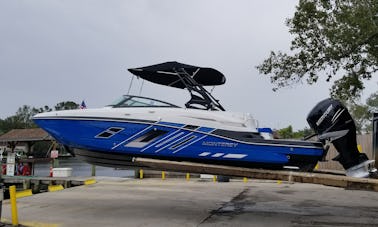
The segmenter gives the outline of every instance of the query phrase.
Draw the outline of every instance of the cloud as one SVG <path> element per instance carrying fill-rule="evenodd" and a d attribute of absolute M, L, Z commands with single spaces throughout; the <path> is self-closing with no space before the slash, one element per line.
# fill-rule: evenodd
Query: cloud
<path fill-rule="evenodd" d="M 35 1 L 0 1 L 0 82 L 2 86 L 0 100 L 3 106 L 0 112 L 0 119 L 11 115 L 21 106 L 25 104 L 38 107 L 45 105 L 52 106 L 61 101 L 71 100 L 77 102 L 85 99 L 88 107 L 99 107 L 109 103 L 118 96 L 127 92 L 132 77 L 125 69 L 175 60 L 185 63 L 216 68 L 227 76 L 227 84 L 215 89 L 214 93 L 229 111 L 250 112 L 265 125 L 272 127 L 285 127 L 290 124 L 297 128 L 304 128 L 306 113 L 322 98 L 327 97 L 329 84 L 323 83 L 313 86 L 298 86 L 291 90 L 285 89 L 276 93 L 272 92 L 268 77 L 259 75 L 255 68 L 272 50 L 287 50 L 291 37 L 284 23 L 286 18 L 293 15 L 296 1 L 257 1 L 241 0 L 233 1 L 219 0 L 205 1 L 201 0 L 183 1 L 166 0 L 104 1 Z M 144 95 L 162 99 L 177 104 L 181 104 L 188 99 L 188 94 L 178 89 L 166 88 L 146 82 L 142 90 Z M 136 80 L 132 91 L 138 94 L 142 83 Z"/>

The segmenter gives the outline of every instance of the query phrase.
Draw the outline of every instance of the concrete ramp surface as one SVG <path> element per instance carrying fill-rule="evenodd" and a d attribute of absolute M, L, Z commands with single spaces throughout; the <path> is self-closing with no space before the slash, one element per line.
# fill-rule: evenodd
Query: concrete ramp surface
<path fill-rule="evenodd" d="M 110 179 L 102 178 L 95 184 L 65 189 L 61 191 L 44 193 L 17 199 L 19 222 L 24 225 L 31 226 L 102 226 L 238 226 L 378 226 L 378 192 L 350 190 L 319 185 L 297 183 L 291 184 L 279 181 L 250 180 L 246 183 L 242 181 L 232 181 L 228 183 L 219 183 L 194 179 L 187 181 L 183 179 L 145 179 L 141 180 L 129 179 Z M 9 201 L 4 201 L 3 208 L 3 220 L 11 221 Z"/>

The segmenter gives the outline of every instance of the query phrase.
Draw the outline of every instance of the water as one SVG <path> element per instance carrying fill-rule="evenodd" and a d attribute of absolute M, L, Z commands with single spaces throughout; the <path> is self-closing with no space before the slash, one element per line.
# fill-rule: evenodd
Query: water
<path fill-rule="evenodd" d="M 80 159 L 73 157 L 69 157 L 67 158 L 62 158 L 58 159 L 59 163 L 59 168 L 72 168 L 72 176 L 91 176 L 92 170 L 92 165 L 82 161 Z M 134 177 L 134 170 L 117 169 L 108 167 L 96 166 L 96 176 L 100 176 L 121 177 Z M 34 167 L 34 176 L 49 176 L 51 163 L 37 163 Z"/>

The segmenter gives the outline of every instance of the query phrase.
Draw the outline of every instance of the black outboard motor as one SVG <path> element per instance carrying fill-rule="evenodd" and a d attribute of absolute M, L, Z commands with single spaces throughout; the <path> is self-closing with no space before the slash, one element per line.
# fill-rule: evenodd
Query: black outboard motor
<path fill-rule="evenodd" d="M 329 140 L 340 154 L 332 160 L 339 161 L 346 171 L 347 176 L 362 177 L 368 177 L 371 171 L 375 171 L 370 169 L 373 161 L 369 160 L 366 154 L 358 152 L 356 137 L 356 126 L 351 116 L 345 106 L 340 101 L 329 98 L 320 102 L 312 109 L 307 118 L 307 121 L 312 129 L 316 132 L 320 141 L 324 144 Z"/>

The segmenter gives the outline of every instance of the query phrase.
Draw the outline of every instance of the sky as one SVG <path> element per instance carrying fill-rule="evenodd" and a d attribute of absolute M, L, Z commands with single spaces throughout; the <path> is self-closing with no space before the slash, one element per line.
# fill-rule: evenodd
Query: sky
<path fill-rule="evenodd" d="M 84 99 L 88 108 L 102 107 L 110 103 L 118 97 L 128 92 L 132 76 L 126 69 L 151 65 L 168 61 L 176 61 L 192 65 L 215 68 L 224 74 L 227 79 L 226 84 L 215 88 L 212 94 L 218 98 L 227 111 L 251 113 L 253 117 L 259 121 L 261 127 L 282 128 L 291 125 L 297 130 L 307 127 L 306 117 L 310 110 L 321 100 L 329 97 L 329 89 L 332 84 L 325 82 L 325 77 L 315 85 L 300 84 L 273 92 L 269 76 L 259 74 L 255 67 L 268 57 L 270 51 L 288 51 L 292 37 L 284 20 L 293 16 L 297 0 L 233 0 L 194 0 L 188 1 L 166 0 L 88 0 L 84 1 L 52 0 L 17 1 L 3 0 L 0 4 L 0 68 L 1 102 L 0 117 L 3 119 L 14 114 L 21 105 L 40 107 L 47 105 L 51 107 L 62 101 L 73 101 L 79 104 Z M 182 106 L 189 98 L 189 94 L 185 91 L 135 79 L 129 94 L 140 95 L 160 99 Z M 368 90 L 376 90 L 377 83 L 373 81 L 366 85 Z"/>

